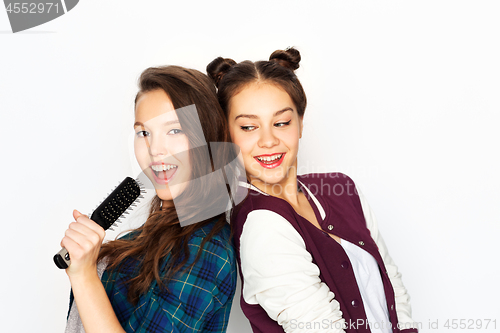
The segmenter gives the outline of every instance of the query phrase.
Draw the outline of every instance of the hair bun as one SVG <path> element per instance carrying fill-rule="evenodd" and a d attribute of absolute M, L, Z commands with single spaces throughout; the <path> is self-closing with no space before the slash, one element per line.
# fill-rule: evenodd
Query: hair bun
<path fill-rule="evenodd" d="M 300 52 L 296 49 L 292 47 L 283 50 L 277 50 L 272 53 L 269 59 L 269 61 L 277 62 L 280 65 L 290 69 L 293 71 L 299 68 L 299 63 L 301 59 Z"/>
<path fill-rule="evenodd" d="M 207 73 L 218 88 L 220 82 L 222 78 L 232 66 L 236 64 L 234 60 L 227 58 L 218 57 L 208 64 L 206 68 Z"/>

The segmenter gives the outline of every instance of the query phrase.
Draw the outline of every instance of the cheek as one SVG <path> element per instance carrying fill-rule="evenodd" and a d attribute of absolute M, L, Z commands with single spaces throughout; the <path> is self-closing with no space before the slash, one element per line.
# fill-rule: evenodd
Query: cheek
<path fill-rule="evenodd" d="M 193 166 L 192 166 L 189 152 L 185 153 L 183 153 L 182 156 L 181 162 L 183 167 L 182 169 L 185 175 L 184 177 L 189 177 L 191 174 Z"/>
<path fill-rule="evenodd" d="M 236 135 L 233 139 L 233 143 L 239 147 L 241 153 L 245 154 L 251 152 L 252 148 L 252 142 L 250 137 L 244 137 L 240 135 Z"/>
<path fill-rule="evenodd" d="M 169 148 L 170 153 L 173 155 L 180 155 L 178 156 L 184 159 L 184 156 L 188 155 L 189 151 L 189 142 L 186 136 L 182 136 L 182 137 L 167 139 L 167 142 L 165 142 L 165 146 Z"/>
<path fill-rule="evenodd" d="M 148 155 L 149 155 L 147 146 L 143 139 L 136 139 L 134 143 L 134 150 L 135 156 L 139 164 L 142 166 L 147 163 Z"/>
<path fill-rule="evenodd" d="M 230 125 L 229 132 L 230 136 L 230 140 L 234 143 L 236 143 L 235 140 L 236 140 L 233 127 L 231 126 Z"/>
<path fill-rule="evenodd" d="M 298 149 L 300 136 L 300 131 L 298 130 L 294 130 L 292 131 L 288 131 L 285 133 L 283 133 L 282 139 L 287 145 L 290 149 Z"/>
<path fill-rule="evenodd" d="M 240 131 L 236 131 L 238 130 L 231 129 L 230 131 L 231 141 L 239 147 L 242 152 L 246 151 L 244 150 L 249 150 L 252 145 L 253 140 L 251 135 L 247 133 L 243 133 Z"/>
<path fill-rule="evenodd" d="M 190 150 L 189 142 L 186 136 L 182 136 L 184 137 L 173 138 L 166 144 L 171 148 L 169 151 L 173 156 L 175 158 L 183 165 L 183 170 L 190 172 L 191 169 Z"/>

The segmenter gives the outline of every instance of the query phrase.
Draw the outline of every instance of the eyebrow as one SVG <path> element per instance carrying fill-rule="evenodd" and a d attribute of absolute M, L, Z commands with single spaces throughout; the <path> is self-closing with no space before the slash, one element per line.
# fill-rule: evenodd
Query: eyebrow
<path fill-rule="evenodd" d="M 241 114 L 235 117 L 235 121 L 236 120 L 239 118 L 260 119 L 259 118 L 257 115 L 249 114 Z M 273 114 L 273 117 L 275 117 L 284 113 L 285 112 L 289 111 L 293 111 L 294 110 L 290 107 L 285 107 L 284 109 L 277 111 Z"/>
<path fill-rule="evenodd" d="M 168 121 L 163 124 L 163 126 L 168 126 L 174 124 L 179 124 L 179 121 L 177 120 L 171 120 L 173 121 Z M 134 124 L 134 128 L 139 126 L 140 127 L 145 127 L 143 123 L 141 122 L 137 122 L 137 120 Z"/>

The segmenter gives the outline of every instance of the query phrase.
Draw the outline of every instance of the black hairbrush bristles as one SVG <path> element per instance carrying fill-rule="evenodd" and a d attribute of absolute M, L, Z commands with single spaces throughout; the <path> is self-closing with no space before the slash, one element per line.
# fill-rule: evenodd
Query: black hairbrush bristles
<path fill-rule="evenodd" d="M 90 218 L 106 230 L 117 223 L 121 222 L 118 218 L 123 217 L 123 213 L 128 209 L 141 194 L 141 189 L 138 183 L 128 176 L 125 180 L 120 183 L 117 187 L 96 209 L 92 214 Z"/>
<path fill-rule="evenodd" d="M 116 224 L 121 222 L 118 218 L 124 218 L 126 214 L 128 214 L 127 210 L 132 210 L 131 206 L 136 207 L 139 199 L 144 198 L 140 193 L 146 193 L 142 184 L 139 180 L 135 180 L 130 177 L 126 177 L 104 200 L 94 211 L 91 216 L 90 219 L 97 223 L 105 230 L 109 229 L 113 230 L 112 226 L 116 226 Z M 65 269 L 69 267 L 70 263 L 69 255 L 64 247 L 54 257 L 54 262 L 58 268 Z"/>

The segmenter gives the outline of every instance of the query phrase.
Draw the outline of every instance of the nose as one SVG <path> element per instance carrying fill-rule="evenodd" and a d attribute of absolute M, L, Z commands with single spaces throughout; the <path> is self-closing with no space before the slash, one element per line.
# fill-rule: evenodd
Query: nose
<path fill-rule="evenodd" d="M 260 148 L 271 148 L 279 144 L 279 140 L 274 134 L 272 129 L 268 129 L 262 128 L 260 132 L 260 136 L 258 144 Z"/>
<path fill-rule="evenodd" d="M 160 137 L 155 137 L 152 135 L 146 139 L 148 145 L 148 149 L 151 156 L 153 157 L 157 157 L 166 156 L 168 153 L 166 142 L 163 142 Z"/>

